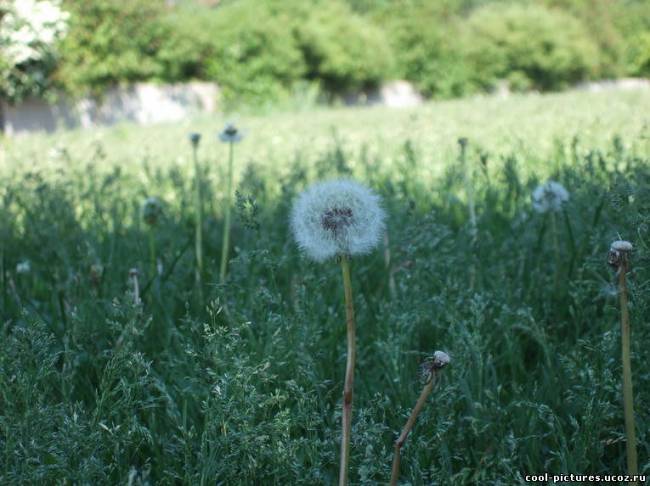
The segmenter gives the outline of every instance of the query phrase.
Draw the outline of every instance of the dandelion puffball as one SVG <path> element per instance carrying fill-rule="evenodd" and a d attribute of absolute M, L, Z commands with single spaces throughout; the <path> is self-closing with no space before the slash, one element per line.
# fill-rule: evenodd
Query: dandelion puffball
<path fill-rule="evenodd" d="M 532 197 L 534 210 L 540 213 L 545 213 L 549 211 L 559 211 L 564 203 L 569 200 L 569 193 L 560 183 L 550 180 L 545 183 L 537 187 L 533 192 Z"/>
<path fill-rule="evenodd" d="M 16 273 L 19 274 L 26 274 L 30 272 L 31 270 L 31 264 L 29 260 L 24 260 L 19 262 L 16 266 Z"/>
<path fill-rule="evenodd" d="M 380 198 L 370 189 L 356 182 L 349 180 L 335 180 L 313 184 L 297 197 L 293 205 L 290 218 L 291 227 L 295 238 L 300 248 L 310 257 L 319 262 L 341 255 L 355 256 L 368 253 L 376 247 L 382 237 L 385 227 L 385 214 L 380 205 Z"/>

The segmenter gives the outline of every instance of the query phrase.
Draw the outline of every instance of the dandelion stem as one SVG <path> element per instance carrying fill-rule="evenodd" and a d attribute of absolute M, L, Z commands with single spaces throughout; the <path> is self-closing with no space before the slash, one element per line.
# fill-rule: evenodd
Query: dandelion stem
<path fill-rule="evenodd" d="M 473 171 L 467 160 L 467 150 L 468 140 L 463 137 L 458 140 L 460 148 L 460 153 L 459 157 L 463 173 L 463 178 L 467 200 L 470 226 L 469 230 L 471 238 L 471 245 L 473 257 L 470 269 L 470 288 L 473 289 L 475 285 L 477 268 L 476 256 L 476 247 L 478 234 L 474 195 L 473 178 Z"/>
<path fill-rule="evenodd" d="M 391 265 L 391 259 L 390 242 L 389 237 L 387 231 L 384 235 L 384 260 L 386 271 L 388 275 L 389 293 L 392 300 L 396 297 L 396 284 L 394 274 L 394 270 Z"/>
<path fill-rule="evenodd" d="M 625 254 L 619 267 L 618 271 L 619 295 L 621 310 L 621 331 L 622 353 L 623 385 L 624 414 L 625 418 L 627 463 L 628 472 L 629 476 L 638 474 L 637 452 L 636 446 L 635 425 L 633 403 L 633 391 L 630 352 L 630 326 L 628 306 L 628 294 L 626 280 L 626 274 L 628 266 L 627 254 Z M 629 484 L 636 484 L 636 482 L 632 482 Z"/>
<path fill-rule="evenodd" d="M 155 237 L 153 226 L 151 226 L 149 230 L 149 246 L 150 258 L 151 278 L 154 279 L 156 278 L 157 270 L 157 263 Z"/>
<path fill-rule="evenodd" d="M 141 303 L 140 290 L 139 288 L 138 273 L 137 269 L 131 269 L 129 274 L 132 281 L 133 289 L 133 295 L 134 305 L 137 306 Z"/>
<path fill-rule="evenodd" d="M 229 157 L 227 181 L 227 191 L 226 200 L 224 230 L 223 237 L 222 252 L 220 270 L 220 283 L 224 284 L 226 277 L 228 253 L 230 235 L 231 201 L 231 197 L 233 178 L 234 143 L 231 140 L 229 150 Z"/>
<path fill-rule="evenodd" d="M 553 245 L 555 256 L 555 261 L 554 288 L 554 292 L 556 295 L 559 289 L 561 263 L 559 242 L 558 233 L 557 222 L 555 212 L 551 211 L 550 214 Z"/>
<path fill-rule="evenodd" d="M 342 434 L 339 481 L 339 486 L 343 486 L 347 484 L 350 447 L 353 392 L 354 373 L 356 349 L 355 322 L 350 271 L 350 262 L 348 256 L 344 255 L 340 258 L 341 264 L 344 288 L 346 312 L 347 338 L 347 356 L 344 389 L 343 395 L 342 424 Z"/>
<path fill-rule="evenodd" d="M 195 241 L 196 261 L 197 265 L 196 272 L 196 278 L 200 296 L 202 302 L 202 288 L 203 264 L 203 209 L 202 186 L 202 175 L 197 152 L 198 148 L 195 143 L 193 146 L 193 157 L 195 173 L 196 207 L 196 230 Z"/>
<path fill-rule="evenodd" d="M 394 456 L 391 475 L 390 486 L 396 486 L 399 476 L 400 463 L 401 457 L 400 455 L 402 447 L 406 441 L 410 432 L 412 429 L 418 416 L 425 404 L 428 397 L 431 393 L 435 384 L 437 374 L 434 372 L 431 377 L 423 388 L 419 397 L 403 429 L 394 446 Z"/>

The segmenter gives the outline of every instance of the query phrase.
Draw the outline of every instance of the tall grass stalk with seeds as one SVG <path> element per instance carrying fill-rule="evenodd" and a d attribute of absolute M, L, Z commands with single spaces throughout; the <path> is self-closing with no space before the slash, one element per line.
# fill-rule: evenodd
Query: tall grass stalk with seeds
<path fill-rule="evenodd" d="M 560 212 L 565 204 L 570 198 L 569 193 L 560 182 L 550 180 L 545 183 L 536 187 L 532 194 L 533 209 L 540 214 L 548 214 L 551 222 L 551 234 L 553 249 L 555 257 L 554 292 L 555 294 L 559 288 L 561 267 L 561 255 L 559 243 L 559 234 L 556 213 Z"/>
<path fill-rule="evenodd" d="M 351 257 L 369 253 L 377 246 L 383 235 L 385 228 L 385 214 L 380 205 L 380 198 L 366 187 L 350 180 L 337 180 L 314 184 L 300 195 L 294 203 L 291 215 L 291 225 L 295 239 L 305 254 L 319 263 L 336 258 L 341 266 L 346 314 L 347 344 L 347 352 L 342 411 L 342 431 L 339 476 L 339 485 L 347 485 L 350 450 L 355 359 L 356 355 L 356 335 L 350 264 Z"/>
<path fill-rule="evenodd" d="M 474 190 L 473 171 L 467 160 L 467 154 L 468 138 L 462 137 L 458 139 L 460 151 L 459 160 L 463 174 L 463 181 L 467 199 L 470 228 L 471 244 L 472 250 L 476 248 L 478 233 L 474 194 Z M 474 289 L 476 278 L 476 257 L 473 257 L 470 269 L 470 288 Z"/>
<path fill-rule="evenodd" d="M 151 274 L 150 279 L 155 279 L 157 274 L 157 265 L 156 238 L 155 229 L 162 214 L 162 206 L 160 201 L 155 197 L 148 197 L 144 202 L 142 208 L 142 213 L 143 219 L 148 228 L 149 253 L 150 261 L 150 270 Z"/>
<path fill-rule="evenodd" d="M 408 436 L 415 424 L 416 419 L 424 407 L 429 396 L 432 392 L 438 380 L 438 374 L 443 368 L 449 364 L 450 358 L 448 354 L 442 351 L 435 351 L 432 357 L 427 360 L 423 365 L 422 370 L 424 376 L 425 384 L 415 405 L 400 435 L 396 441 L 394 447 L 394 455 L 391 473 L 390 486 L 396 486 L 399 478 L 399 474 L 401 458 L 401 449 L 407 440 Z"/>
<path fill-rule="evenodd" d="M 241 132 L 230 122 L 222 131 L 219 135 L 219 139 L 224 143 L 229 143 L 228 167 L 227 178 L 224 227 L 223 233 L 222 251 L 220 269 L 220 283 L 224 284 L 226 277 L 228 256 L 230 240 L 231 212 L 231 204 L 233 180 L 234 150 L 234 144 L 240 142 L 243 138 Z"/>
<path fill-rule="evenodd" d="M 198 158 L 198 149 L 201 137 L 201 133 L 191 133 L 189 137 L 192 147 L 195 178 L 195 190 L 196 218 L 195 241 L 196 267 L 196 278 L 200 299 L 202 302 L 202 284 L 204 268 L 203 263 L 203 219 L 202 172 Z"/>
<path fill-rule="evenodd" d="M 627 471 L 629 475 L 638 475 L 638 466 L 633 398 L 633 392 L 630 345 L 631 340 L 630 321 L 628 306 L 628 292 L 626 275 L 629 270 L 630 257 L 633 247 L 630 242 L 618 240 L 612 243 L 609 251 L 608 262 L 616 271 L 618 282 L 618 291 L 621 313 L 621 339 L 624 413 L 626 435 Z"/>

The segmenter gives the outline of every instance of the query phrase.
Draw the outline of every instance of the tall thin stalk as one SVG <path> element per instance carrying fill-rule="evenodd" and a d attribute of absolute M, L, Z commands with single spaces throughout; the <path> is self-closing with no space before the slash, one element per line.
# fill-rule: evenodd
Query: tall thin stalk
<path fill-rule="evenodd" d="M 132 282 L 133 290 L 133 295 L 134 305 L 138 305 L 141 303 L 138 276 L 138 271 L 135 267 L 129 270 L 129 276 Z"/>
<path fill-rule="evenodd" d="M 200 135 L 195 133 L 190 136 L 192 144 L 194 168 L 195 173 L 196 223 L 195 237 L 196 269 L 196 280 L 201 300 L 203 302 L 202 283 L 204 269 L 203 258 L 203 206 L 202 183 L 202 172 L 198 158 L 198 147 L 200 139 Z"/>
<path fill-rule="evenodd" d="M 151 279 L 155 279 L 157 274 L 157 258 L 156 251 L 155 230 L 153 225 L 149 229 L 148 235 L 149 243 L 150 263 Z"/>
<path fill-rule="evenodd" d="M 417 418 L 425 404 L 427 399 L 433 390 L 438 378 L 438 372 L 448 364 L 450 360 L 449 356 L 445 353 L 441 351 L 436 351 L 431 359 L 425 365 L 425 371 L 427 374 L 427 380 L 413 409 L 400 435 L 396 441 L 394 447 L 394 455 L 391 473 L 390 486 L 396 486 L 398 482 L 401 459 L 401 449 L 407 439 L 409 434 L 414 426 Z"/>
<path fill-rule="evenodd" d="M 631 341 L 630 320 L 628 306 L 628 292 L 626 278 L 626 274 L 629 268 L 629 254 L 633 248 L 629 242 L 617 241 L 612 244 L 609 256 L 609 263 L 617 269 L 618 279 L 618 290 L 621 313 L 621 340 L 622 360 L 623 392 L 624 412 L 626 436 L 627 471 L 629 475 L 638 475 L 638 469 L 633 398 L 633 390 L 631 364 L 630 341 Z M 635 480 L 629 484 L 638 484 Z"/>
<path fill-rule="evenodd" d="M 435 375 L 432 375 L 431 379 L 425 384 L 417 401 L 399 437 L 396 441 L 394 447 L 394 456 L 391 475 L 390 485 L 393 486 L 397 485 L 401 459 L 401 449 L 414 425 L 418 416 L 425 404 L 428 397 L 432 392 L 436 379 Z"/>
<path fill-rule="evenodd" d="M 558 294 L 560 282 L 561 260 L 557 221 L 555 212 L 551 211 L 550 213 L 552 240 L 554 252 L 555 260 L 554 287 L 554 294 Z"/>
<path fill-rule="evenodd" d="M 348 255 L 342 255 L 340 259 L 344 288 L 346 315 L 347 337 L 347 355 L 342 410 L 342 433 L 340 462 L 339 485 L 343 486 L 347 484 L 350 447 L 353 391 L 355 359 L 356 355 L 356 340 L 355 321 L 350 270 L 350 263 Z"/>
<path fill-rule="evenodd" d="M 226 199 L 224 228 L 221 259 L 220 272 L 220 283 L 224 283 L 226 278 L 228 254 L 230 235 L 231 205 L 233 174 L 234 143 L 232 140 L 229 144 L 229 156 L 227 182 L 227 190 Z"/>
<path fill-rule="evenodd" d="M 477 222 L 474 197 L 473 170 L 469 165 L 467 159 L 467 153 L 468 139 L 462 136 L 457 140 L 460 148 L 459 161 L 462 166 L 464 186 L 467 199 L 469 218 L 472 254 L 475 255 L 478 235 Z M 476 257 L 474 256 L 471 261 L 470 268 L 470 289 L 474 288 L 476 281 L 477 266 Z"/>

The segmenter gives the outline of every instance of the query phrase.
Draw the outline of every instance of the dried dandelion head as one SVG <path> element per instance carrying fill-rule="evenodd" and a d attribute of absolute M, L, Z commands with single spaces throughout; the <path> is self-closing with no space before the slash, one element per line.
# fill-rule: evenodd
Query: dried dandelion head
<path fill-rule="evenodd" d="M 622 266 L 627 267 L 629 258 L 629 254 L 633 251 L 633 245 L 629 241 L 621 240 L 617 240 L 612 243 L 608 255 L 608 264 L 615 268 L 619 268 Z"/>
<path fill-rule="evenodd" d="M 443 351 L 437 350 L 429 357 L 423 362 L 420 368 L 421 376 L 422 380 L 426 382 L 432 379 L 433 375 L 438 371 L 445 367 L 450 363 L 451 359 L 447 353 Z"/>
<path fill-rule="evenodd" d="M 545 213 L 549 211 L 560 211 L 563 204 L 569 200 L 569 192 L 560 183 L 550 180 L 535 189 L 532 194 L 533 206 L 534 210 L 540 213 Z"/>
<path fill-rule="evenodd" d="M 222 142 L 227 143 L 235 143 L 239 142 L 243 139 L 243 135 L 233 123 L 228 123 L 224 128 L 219 134 L 219 138 Z"/>
<path fill-rule="evenodd" d="M 199 144 L 201 139 L 201 134 L 197 132 L 191 132 L 188 137 L 193 147 L 197 148 Z"/>
<path fill-rule="evenodd" d="M 142 206 L 142 216 L 145 223 L 150 226 L 153 226 L 157 224 L 158 220 L 162 214 L 162 204 L 158 198 L 154 197 L 148 197 L 144 202 Z"/>
<path fill-rule="evenodd" d="M 315 184 L 308 188 L 295 200 L 291 214 L 291 226 L 295 238 L 300 248 L 312 259 L 321 262 L 339 255 L 356 255 L 367 254 L 375 248 L 382 237 L 385 227 L 385 214 L 380 205 L 380 198 L 370 189 L 356 182 L 349 180 L 335 180 Z"/>

